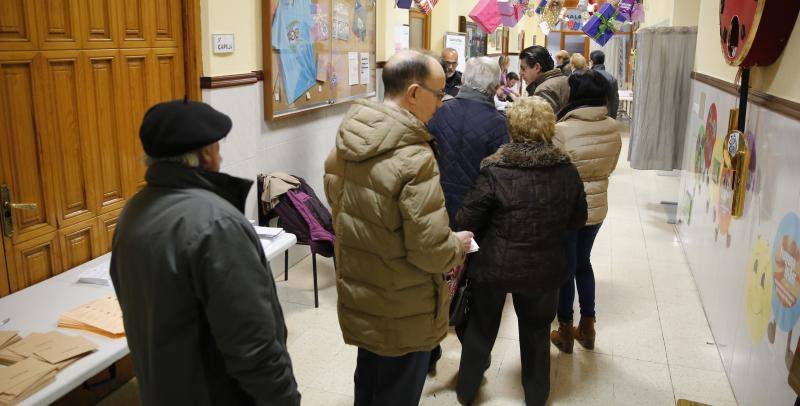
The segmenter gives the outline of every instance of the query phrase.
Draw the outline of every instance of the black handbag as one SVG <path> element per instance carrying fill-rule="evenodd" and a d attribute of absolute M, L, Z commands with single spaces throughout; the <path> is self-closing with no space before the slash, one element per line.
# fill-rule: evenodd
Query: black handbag
<path fill-rule="evenodd" d="M 465 276 L 462 279 L 463 283 L 458 286 L 450 305 L 450 309 L 449 326 L 460 327 L 467 321 L 469 312 L 471 298 L 470 283 L 469 279 Z"/>

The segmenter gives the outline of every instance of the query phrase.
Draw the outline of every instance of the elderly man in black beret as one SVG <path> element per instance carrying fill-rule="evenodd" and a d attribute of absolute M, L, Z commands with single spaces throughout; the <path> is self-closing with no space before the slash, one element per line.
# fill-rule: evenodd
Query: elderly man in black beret
<path fill-rule="evenodd" d="M 113 241 L 111 275 L 122 310 L 127 337 L 140 387 L 142 402 L 146 405 L 299 405 L 300 398 L 286 346 L 287 331 L 268 263 L 255 231 L 242 212 L 252 182 L 220 173 L 219 140 L 227 135 L 232 125 L 230 118 L 202 102 L 172 101 L 154 106 L 146 114 L 140 129 L 140 136 L 149 166 L 146 175 L 147 186 L 129 201 L 119 219 Z"/>

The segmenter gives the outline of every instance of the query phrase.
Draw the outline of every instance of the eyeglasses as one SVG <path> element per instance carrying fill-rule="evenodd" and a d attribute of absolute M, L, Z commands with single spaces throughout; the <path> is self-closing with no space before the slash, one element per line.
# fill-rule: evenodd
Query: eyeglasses
<path fill-rule="evenodd" d="M 440 89 L 433 89 L 428 87 L 423 84 L 419 83 L 414 83 L 417 85 L 421 87 L 421 88 L 430 92 L 437 96 L 440 100 L 444 98 L 447 94 L 444 90 Z"/>
<path fill-rule="evenodd" d="M 445 66 L 456 66 L 458 65 L 458 61 L 452 61 L 454 62 L 448 61 L 444 61 Z"/>

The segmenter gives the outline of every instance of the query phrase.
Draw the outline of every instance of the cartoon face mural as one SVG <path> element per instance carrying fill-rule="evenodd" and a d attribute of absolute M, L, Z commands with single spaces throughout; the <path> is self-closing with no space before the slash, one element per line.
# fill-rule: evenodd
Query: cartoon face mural
<path fill-rule="evenodd" d="M 701 126 L 698 131 L 698 133 L 695 147 L 694 164 L 694 170 L 695 174 L 702 174 L 706 167 L 705 165 L 704 150 L 706 140 L 705 139 L 705 127 Z"/>
<path fill-rule="evenodd" d="M 773 279 L 772 264 L 768 242 L 759 236 L 754 245 L 746 272 L 746 316 L 748 331 L 753 342 L 759 342 L 763 337 L 771 318 L 772 312 L 771 304 L 773 289 Z"/>
<path fill-rule="evenodd" d="M 716 211 L 720 196 L 720 184 L 724 160 L 724 141 L 723 137 L 715 137 L 715 141 L 711 149 L 711 164 L 708 171 L 710 204 L 715 210 L 714 221 L 716 221 Z"/>
<path fill-rule="evenodd" d="M 778 326 L 784 331 L 791 331 L 800 316 L 800 302 L 798 298 L 800 294 L 800 277 L 797 273 L 797 265 L 800 260 L 800 250 L 797 245 L 800 238 L 800 218 L 794 213 L 788 213 L 781 222 L 773 243 L 772 254 L 772 260 L 774 280 L 774 288 L 772 302 L 773 311 Z"/>

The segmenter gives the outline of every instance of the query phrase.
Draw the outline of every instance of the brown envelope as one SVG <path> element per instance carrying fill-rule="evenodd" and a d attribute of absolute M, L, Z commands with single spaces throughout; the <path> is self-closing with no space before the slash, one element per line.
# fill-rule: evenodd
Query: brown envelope
<path fill-rule="evenodd" d="M 18 396 L 31 386 L 37 384 L 39 380 L 56 369 L 55 366 L 37 360 L 32 358 L 28 358 L 6 368 L 0 368 L 0 393 L 6 394 L 14 396 Z"/>
<path fill-rule="evenodd" d="M 56 364 L 61 362 L 96 350 L 97 346 L 86 338 L 79 336 L 65 336 L 57 340 L 52 345 L 47 348 L 38 349 L 33 353 L 51 364 Z"/>

